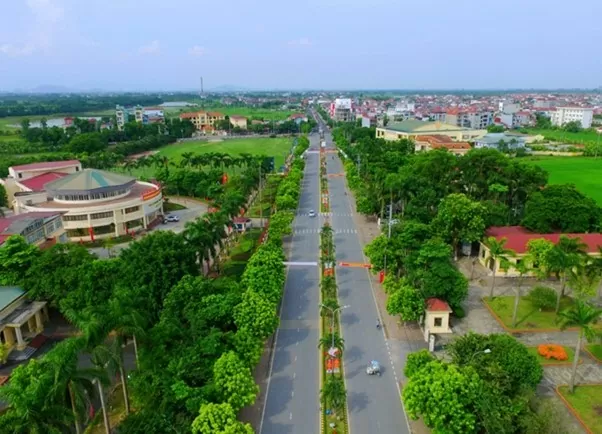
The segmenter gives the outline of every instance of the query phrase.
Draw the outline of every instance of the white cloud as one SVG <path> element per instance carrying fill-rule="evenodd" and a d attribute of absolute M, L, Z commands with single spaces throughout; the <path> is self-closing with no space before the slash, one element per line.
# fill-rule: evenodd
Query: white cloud
<path fill-rule="evenodd" d="M 207 54 L 207 50 L 204 47 L 196 45 L 197 46 L 194 46 L 188 50 L 189 55 L 199 57 L 204 55 Z"/>
<path fill-rule="evenodd" d="M 301 38 L 289 41 L 288 44 L 288 45 L 299 46 L 308 46 L 313 45 L 313 43 L 310 39 L 306 37 L 303 37 Z"/>
<path fill-rule="evenodd" d="M 26 0 L 25 3 L 33 19 L 31 25 L 31 32 L 25 43 L 21 44 L 15 44 L 7 43 L 0 45 L 0 54 L 4 54 L 10 56 L 24 56 L 29 55 L 37 51 L 46 51 L 52 47 L 55 34 L 61 30 L 62 22 L 65 16 L 64 9 L 60 4 L 60 0 Z"/>
<path fill-rule="evenodd" d="M 18 47 L 11 44 L 2 44 L 0 47 L 0 53 L 13 57 L 26 56 L 31 54 L 35 51 L 35 47 L 31 44 L 27 44 L 21 47 Z"/>
<path fill-rule="evenodd" d="M 144 45 L 139 48 L 139 53 L 142 54 L 156 54 L 160 53 L 161 49 L 161 46 L 159 41 L 158 40 L 154 40 L 148 44 Z"/>

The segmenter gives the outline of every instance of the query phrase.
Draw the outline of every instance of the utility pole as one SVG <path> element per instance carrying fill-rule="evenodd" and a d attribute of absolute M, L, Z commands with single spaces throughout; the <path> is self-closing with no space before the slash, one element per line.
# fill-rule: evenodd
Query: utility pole
<path fill-rule="evenodd" d="M 389 241 L 391 237 L 392 217 L 392 194 L 391 196 L 390 203 L 388 207 L 389 208 L 388 223 L 388 241 Z M 385 247 L 384 264 L 383 270 L 386 275 L 387 267 L 387 250 Z"/>
<path fill-rule="evenodd" d="M 357 165 L 358 175 L 362 174 L 361 173 L 360 170 L 361 172 L 361 157 L 362 156 L 358 155 L 357 160 Z"/>

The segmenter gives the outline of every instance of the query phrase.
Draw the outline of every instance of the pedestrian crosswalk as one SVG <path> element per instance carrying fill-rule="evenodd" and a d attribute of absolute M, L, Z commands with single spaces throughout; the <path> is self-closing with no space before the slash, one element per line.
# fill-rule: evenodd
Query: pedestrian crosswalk
<path fill-rule="evenodd" d="M 305 234 L 319 234 L 321 231 L 321 229 L 315 228 L 306 228 L 302 229 L 295 229 L 292 233 L 296 235 Z M 354 229 L 334 229 L 334 234 L 356 234 L 358 230 Z"/>

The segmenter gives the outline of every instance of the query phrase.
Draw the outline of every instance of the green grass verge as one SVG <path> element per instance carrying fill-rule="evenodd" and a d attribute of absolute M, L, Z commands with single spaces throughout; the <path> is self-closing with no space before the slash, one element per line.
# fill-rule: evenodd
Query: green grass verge
<path fill-rule="evenodd" d="M 580 385 L 575 387 L 573 394 L 569 393 L 568 386 L 560 386 L 558 390 L 564 399 L 566 399 L 580 418 L 588 427 L 590 431 L 595 434 L 602 434 L 602 385 Z"/>
<path fill-rule="evenodd" d="M 274 110 L 246 107 L 198 107 L 177 108 L 180 110 L 174 110 L 174 114 L 179 114 L 180 112 L 201 111 L 199 110 L 218 112 L 228 116 L 233 115 L 245 116 L 250 119 L 261 119 L 265 121 L 275 121 L 286 120 L 291 115 L 298 112 L 287 110 Z"/>
<path fill-rule="evenodd" d="M 576 133 L 573 133 L 560 130 L 544 129 L 528 129 L 528 133 L 534 135 L 543 135 L 545 139 L 553 141 L 571 144 L 584 144 L 582 145 L 597 143 L 598 140 L 602 140 L 598 138 L 598 133 L 591 131 L 584 131 Z"/>
<path fill-rule="evenodd" d="M 602 363 L 602 344 L 589 344 L 585 346 L 585 347 L 590 354 L 595 358 L 596 358 L 599 363 Z"/>
<path fill-rule="evenodd" d="M 549 173 L 549 184 L 574 184 L 579 191 L 595 200 L 600 205 L 602 205 L 602 189 L 599 188 L 602 183 L 602 172 L 599 167 L 602 167 L 602 158 L 584 157 L 541 156 L 539 157 L 530 157 L 521 159 L 521 161 L 540 166 Z"/>
<path fill-rule="evenodd" d="M 164 211 L 167 212 L 175 211 L 180 210 L 186 209 L 188 208 L 180 204 L 167 201 L 165 201 L 163 207 Z"/>
<path fill-rule="evenodd" d="M 242 275 L 249 259 L 254 252 L 258 244 L 259 238 L 261 234 L 261 229 L 257 228 L 258 229 L 252 229 L 242 234 L 239 242 L 231 248 L 228 259 L 222 264 L 220 274 L 221 277 L 225 277 L 240 278 Z"/>
<path fill-rule="evenodd" d="M 539 355 L 537 346 L 533 347 L 527 347 L 528 352 L 534 355 L 537 359 L 541 365 L 569 365 L 573 362 L 575 354 L 574 349 L 566 346 L 562 346 L 567 353 L 568 359 L 563 361 L 552 359 L 547 359 L 543 356 Z"/>
<path fill-rule="evenodd" d="M 533 306 L 529 298 L 523 295 L 519 301 L 517 319 L 515 330 L 542 329 L 559 330 L 559 326 L 557 322 L 557 314 L 553 311 L 541 311 Z M 506 327 L 513 330 L 512 320 L 514 301 L 514 296 L 495 297 L 492 301 L 488 296 L 484 300 Z M 562 297 L 560 310 L 566 309 L 572 306 L 574 302 L 570 297 Z"/>

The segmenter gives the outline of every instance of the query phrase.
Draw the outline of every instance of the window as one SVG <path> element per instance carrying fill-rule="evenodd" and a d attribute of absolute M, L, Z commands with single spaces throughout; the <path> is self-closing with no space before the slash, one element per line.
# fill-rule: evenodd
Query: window
<path fill-rule="evenodd" d="M 91 214 L 91 219 L 100 219 L 113 217 L 113 213 L 111 210 L 110 212 L 106 212 L 96 213 Z"/>
<path fill-rule="evenodd" d="M 434 326 L 437 327 L 442 327 L 442 319 L 441 317 L 437 317 L 435 318 L 434 319 Z"/>
<path fill-rule="evenodd" d="M 88 216 L 86 215 L 75 215 L 71 216 L 65 216 L 63 217 L 64 221 L 86 221 L 88 220 Z"/>
<path fill-rule="evenodd" d="M 125 209 L 124 212 L 126 214 L 127 214 L 139 211 L 140 207 L 138 206 L 133 206 L 135 207 L 130 207 Z"/>

